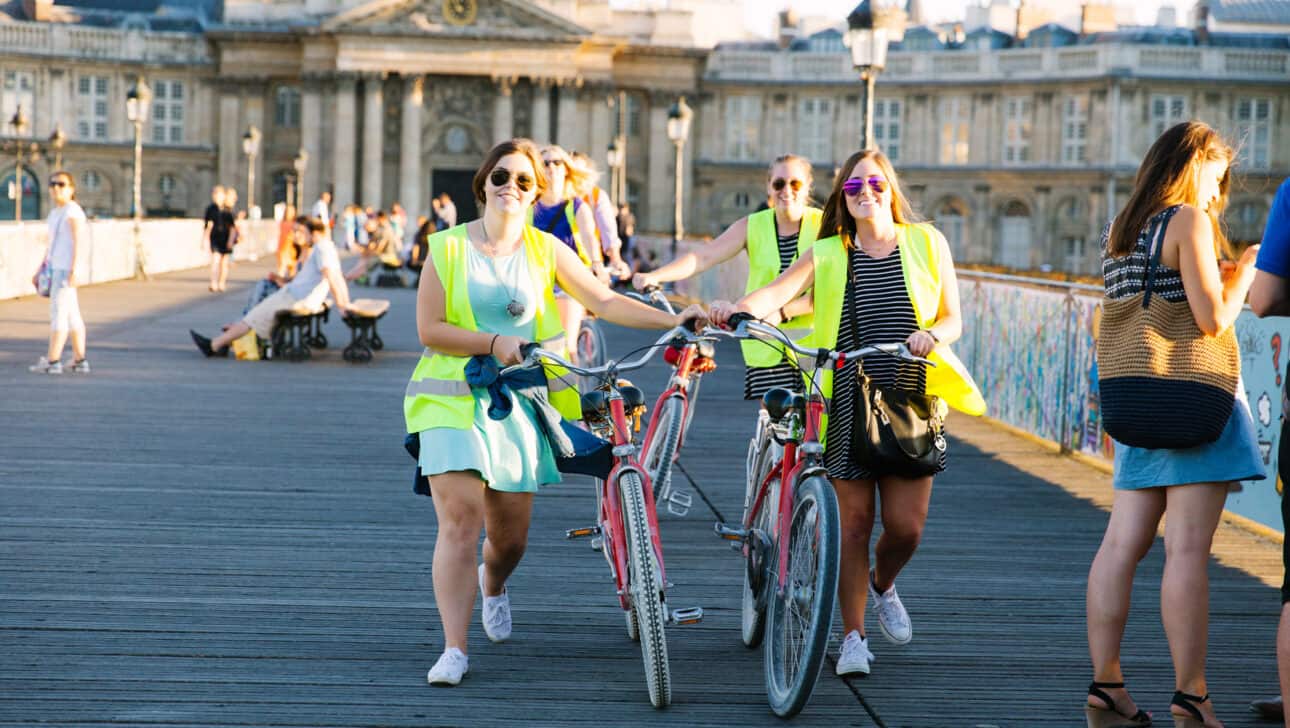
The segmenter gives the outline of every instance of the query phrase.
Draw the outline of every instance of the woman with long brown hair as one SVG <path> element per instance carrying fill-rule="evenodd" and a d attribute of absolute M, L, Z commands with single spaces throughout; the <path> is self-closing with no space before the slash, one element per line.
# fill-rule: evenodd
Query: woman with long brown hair
<path fill-rule="evenodd" d="M 1125 688 L 1120 659 L 1120 643 L 1127 620 L 1135 567 L 1152 545 L 1161 519 L 1165 514 L 1165 566 L 1161 586 L 1161 614 L 1173 662 L 1176 690 L 1169 709 L 1177 725 L 1189 728 L 1221 728 L 1208 695 L 1204 671 L 1208 628 L 1208 559 L 1213 536 L 1229 489 L 1238 488 L 1240 480 L 1265 478 L 1247 404 L 1238 379 L 1235 405 L 1226 427 L 1216 442 L 1184 449 L 1134 447 L 1116 442 L 1114 460 L 1114 501 L 1104 538 L 1090 569 L 1087 591 L 1087 632 L 1094 673 L 1087 700 L 1090 725 L 1151 725 L 1151 717 L 1137 706 Z M 1218 220 L 1227 201 L 1232 150 L 1211 127 L 1193 120 L 1167 129 L 1148 151 L 1138 171 L 1132 195 L 1103 235 L 1103 268 L 1106 300 L 1111 301 L 1140 294 L 1148 271 L 1155 268 L 1150 294 L 1172 302 L 1184 302 L 1203 335 L 1218 336 L 1235 323 L 1254 277 L 1255 245 L 1244 253 L 1237 264 L 1226 269 L 1219 263 L 1228 246 Z M 1103 323 L 1102 337 L 1111 334 Z"/>
<path fill-rule="evenodd" d="M 955 271 L 946 239 L 932 225 L 916 222 L 888 158 L 876 149 L 854 153 L 843 165 L 824 208 L 820 239 L 776 280 L 733 303 L 714 302 L 709 318 L 721 326 L 737 311 L 768 317 L 810 288 L 813 299 L 815 346 L 846 351 L 873 344 L 904 342 L 913 354 L 931 359 L 936 368 L 879 357 L 865 360 L 864 373 L 878 386 L 935 394 L 952 407 L 977 416 L 986 409 L 978 388 L 948 347 L 961 336 L 962 324 Z M 845 636 L 836 668 L 838 674 L 868 674 L 872 658 L 863 620 L 868 597 L 874 600 L 879 625 L 888 641 L 904 645 L 912 639 L 912 623 L 895 589 L 895 580 L 919 544 L 926 519 L 933 477 L 908 478 L 885 472 L 870 472 L 854 458 L 851 445 L 860 362 L 850 360 L 832 377 L 825 375 L 822 395 L 831 401 L 824 430 L 825 466 L 837 492 L 842 536 L 838 593 Z M 883 529 L 870 570 L 869 547 L 875 519 L 875 498 L 880 492 Z"/>

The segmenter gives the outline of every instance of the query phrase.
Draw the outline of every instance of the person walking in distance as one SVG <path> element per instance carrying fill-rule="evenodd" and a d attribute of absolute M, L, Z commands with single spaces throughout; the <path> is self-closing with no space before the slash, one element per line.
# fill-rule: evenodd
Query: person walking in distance
<path fill-rule="evenodd" d="M 513 412 L 502 421 L 489 418 L 490 395 L 486 388 L 469 385 L 465 368 L 473 357 L 491 357 L 503 367 L 523 361 L 522 346 L 533 341 L 562 352 L 564 339 L 554 295 L 555 284 L 610 322 L 637 328 L 666 329 L 703 316 L 696 305 L 674 316 L 614 293 L 589 273 L 574 252 L 554 237 L 527 223 L 528 212 L 547 182 L 537 148 L 526 138 L 501 142 L 488 153 L 471 184 L 483 217 L 431 235 L 417 296 L 417 330 L 425 352 L 415 367 L 404 395 L 406 430 L 420 439 L 418 471 L 428 478 L 438 525 L 432 567 L 434 597 L 444 632 L 444 651 L 426 676 L 430 685 L 457 685 L 468 671 L 467 636 L 477 591 L 482 592 L 482 620 L 485 633 L 493 643 L 509 639 L 513 627 L 507 581 L 525 554 L 534 493 L 561 480 L 549 438 L 541 432 L 535 403 L 517 396 Z M 565 419 L 580 418 L 579 393 L 561 381 L 558 370 L 547 375 L 549 404 Z M 481 529 L 485 533 L 481 564 L 478 558 Z"/>
<path fill-rule="evenodd" d="M 203 235 L 211 255 L 209 291 L 214 292 L 222 291 L 228 274 L 228 257 L 232 251 L 232 240 L 234 233 L 235 219 L 227 200 L 229 190 L 221 185 L 216 185 L 212 190 L 212 202 L 206 209 Z"/>
<path fill-rule="evenodd" d="M 1258 317 L 1275 316 L 1290 316 L 1290 179 L 1286 179 L 1280 186 L 1275 196 L 1265 229 L 1255 266 L 1257 270 L 1249 295 L 1250 306 Z M 1287 575 L 1281 587 L 1281 614 L 1276 643 L 1280 693 L 1277 698 L 1254 701 L 1250 708 L 1266 718 L 1285 722 L 1284 697 L 1290 694 L 1290 540 L 1283 544 L 1283 563 Z M 1290 403 L 1283 392 L 1283 416 L 1277 457 L 1279 475 L 1282 482 L 1290 482 L 1290 410 Z M 1290 498 L 1281 497 L 1281 513 L 1284 533 L 1290 520 Z"/>
<path fill-rule="evenodd" d="M 843 163 L 823 211 L 820 239 L 772 282 L 749 293 L 737 303 L 714 302 L 709 315 L 714 324 L 724 325 L 736 311 L 769 318 L 811 290 L 814 346 L 845 351 L 870 345 L 903 342 L 913 355 L 928 358 L 936 367 L 879 357 L 864 360 L 863 374 L 882 389 L 933 394 L 944 404 L 974 416 L 985 413 L 985 402 L 977 386 L 949 346 L 963 334 L 955 267 L 945 237 L 930 224 L 917 223 L 889 159 L 877 150 L 856 152 Z M 830 405 L 822 425 L 825 467 L 837 493 L 841 530 L 838 593 L 844 636 L 835 669 L 838 675 L 869 674 L 874 657 L 863 624 L 867 602 L 873 600 L 879 627 L 890 643 L 904 645 L 913 639 L 912 621 L 895 588 L 896 579 L 919 546 L 927 517 L 934 476 L 913 477 L 880 470 L 861 461 L 853 447 L 853 428 L 866 426 L 856 415 L 861 373 L 858 360 L 848 359 L 836 374 L 824 373 L 820 394 Z M 870 562 L 869 549 L 879 499 L 883 529 Z M 937 470 L 945 467 L 943 448 Z"/>
<path fill-rule="evenodd" d="M 332 221 L 330 207 L 332 198 L 331 191 L 322 191 L 310 210 L 310 216 L 321 221 L 325 225 L 327 235 L 330 236 L 332 229 Z"/>
<path fill-rule="evenodd" d="M 41 357 L 29 370 L 36 373 L 56 375 L 64 372 L 61 360 L 63 349 L 70 336 L 75 359 L 70 368 L 72 373 L 89 374 L 90 368 L 86 355 L 86 331 L 79 305 L 77 290 L 79 282 L 77 263 L 82 247 L 87 241 L 87 218 L 82 208 L 74 198 L 75 186 L 71 173 L 59 171 L 50 176 L 49 186 L 52 208 L 47 221 L 49 247 L 43 264 L 49 276 L 49 288 L 51 331 L 46 355 Z M 33 285 L 38 285 L 39 272 L 32 279 Z"/>
<path fill-rule="evenodd" d="M 1121 642 L 1126 625 L 1136 566 L 1153 544 L 1160 521 L 1165 516 L 1165 564 L 1161 587 L 1160 614 L 1173 663 L 1176 687 L 1169 709 L 1177 727 L 1222 728 L 1207 690 L 1205 668 L 1209 614 L 1208 566 L 1211 544 L 1229 490 L 1239 489 L 1240 481 L 1266 478 L 1242 384 L 1238 377 L 1231 414 L 1218 440 L 1186 449 L 1138 447 L 1114 443 L 1114 499 L 1105 535 L 1089 571 L 1086 601 L 1087 633 L 1094 678 L 1087 691 L 1089 725 L 1152 725 L 1152 720 L 1126 690 L 1121 664 Z M 1150 295 L 1187 306 L 1173 308 L 1171 315 L 1192 318 L 1202 335 L 1215 338 L 1235 323 L 1254 277 L 1255 245 L 1226 273 L 1218 261 L 1228 247 L 1219 220 L 1227 200 L 1232 150 L 1210 126 L 1197 122 L 1184 122 L 1167 129 L 1153 144 L 1140 164 L 1129 200 L 1103 234 L 1103 271 L 1106 301 L 1144 294 L 1147 276 L 1152 274 Z M 1104 341 L 1114 341 L 1117 333 L 1104 318 L 1100 335 Z M 1162 417 L 1184 416 L 1164 411 Z"/>

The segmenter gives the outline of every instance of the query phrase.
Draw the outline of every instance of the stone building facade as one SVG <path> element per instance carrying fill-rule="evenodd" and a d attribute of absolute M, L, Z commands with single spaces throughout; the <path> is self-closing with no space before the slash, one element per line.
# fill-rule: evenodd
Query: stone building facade
<path fill-rule="evenodd" d="M 626 98 L 627 190 L 642 229 L 667 233 L 672 225 L 674 148 L 666 136 L 667 109 L 684 94 L 696 113 L 682 162 L 687 230 L 710 235 L 763 203 L 765 164 L 778 154 L 793 151 L 814 161 L 816 197 L 825 196 L 835 167 L 861 144 L 860 84 L 836 29 L 789 43 L 724 43 L 710 49 L 678 29 L 708 16 L 615 17 L 605 0 L 291 0 L 266 6 L 235 0 L 182 15 L 163 1 L 152 15 L 41 13 L 40 2 L 10 0 L 0 15 L 0 122 L 20 103 L 33 121 L 27 136 L 43 141 L 58 124 L 69 136 L 64 165 L 77 172 L 83 204 L 101 216 L 130 213 L 133 133 L 123 111 L 126 90 L 141 73 L 158 93 L 145 134 L 143 204 L 149 214 L 199 215 L 213 183 L 230 184 L 245 192 L 248 161 L 240 137 L 253 124 L 263 135 L 256 166 L 256 203 L 284 200 L 298 150 L 308 154 L 302 190 L 307 202 L 331 188 L 337 203 L 402 204 L 413 214 L 428 210 L 430 194 L 446 191 L 469 210 L 469 180 L 484 151 L 497 140 L 519 134 L 589 152 L 604 168 L 607 146 L 618 130 L 617 99 Z M 1022 39 L 986 29 L 966 33 L 917 26 L 891 51 L 875 104 L 877 142 L 893 157 L 920 212 L 944 229 L 960 260 L 1091 273 L 1097 261 L 1097 232 L 1126 195 L 1139 159 L 1159 131 L 1176 120 L 1199 117 L 1240 140 L 1241 157 L 1228 220 L 1235 239 L 1256 238 L 1276 184 L 1290 172 L 1290 44 L 1283 33 L 1156 29 L 1079 34 L 1056 25 L 1033 29 Z M 27 168 L 32 180 L 43 183 L 52 165 L 48 155 Z M 0 173 L 0 190 L 13 175 L 12 161 Z"/>

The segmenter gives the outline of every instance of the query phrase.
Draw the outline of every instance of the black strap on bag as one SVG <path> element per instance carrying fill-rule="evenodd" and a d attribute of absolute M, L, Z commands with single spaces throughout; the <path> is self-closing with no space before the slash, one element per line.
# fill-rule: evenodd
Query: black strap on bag
<path fill-rule="evenodd" d="M 934 475 L 943 468 L 943 456 L 947 445 L 943 434 L 942 404 L 936 396 L 876 384 L 865 374 L 862 359 L 857 366 L 857 393 L 851 433 L 852 459 L 863 469 L 874 476 L 891 475 L 912 478 Z M 854 295 L 847 295 L 843 305 L 851 307 L 851 322 L 856 345 L 861 345 Z M 848 258 L 848 279 L 854 275 Z"/>

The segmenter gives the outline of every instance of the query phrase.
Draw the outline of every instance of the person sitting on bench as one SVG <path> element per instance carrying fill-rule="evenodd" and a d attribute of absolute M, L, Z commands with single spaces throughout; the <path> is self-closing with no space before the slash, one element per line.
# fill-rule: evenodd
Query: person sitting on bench
<path fill-rule="evenodd" d="M 300 266 L 298 273 L 279 290 L 263 300 L 247 312 L 242 320 L 229 326 L 224 332 L 213 340 L 190 330 L 192 338 L 198 349 L 208 357 L 226 356 L 231 343 L 253 329 L 260 338 L 270 339 L 276 315 L 279 311 L 290 310 L 300 304 L 311 310 L 322 306 L 329 289 L 341 314 L 349 312 L 351 305 L 347 285 L 342 276 L 339 257 L 333 242 L 328 236 L 326 225 L 316 218 L 308 218 L 297 225 L 298 238 L 311 253 Z"/>
<path fill-rule="evenodd" d="M 398 257 L 399 243 L 385 211 L 379 211 L 374 219 L 369 219 L 368 228 L 368 244 L 361 249 L 359 258 L 345 275 L 345 280 L 354 281 L 368 274 L 382 262 L 387 262 L 397 268 L 401 263 Z"/>

